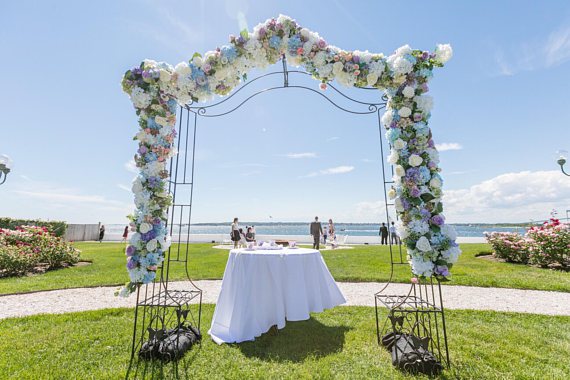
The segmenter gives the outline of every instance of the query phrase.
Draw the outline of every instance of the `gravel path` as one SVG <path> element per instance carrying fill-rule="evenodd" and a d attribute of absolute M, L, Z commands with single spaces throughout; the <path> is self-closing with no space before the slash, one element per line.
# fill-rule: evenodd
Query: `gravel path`
<path fill-rule="evenodd" d="M 528 290 L 455 286 L 442 286 L 444 306 L 449 309 L 466 309 L 503 311 L 570 316 L 570 293 Z M 135 303 L 135 296 L 126 299 L 113 296 L 117 287 L 97 287 L 49 291 L 17 295 L 0 296 L 0 319 L 46 313 L 53 314 L 120 307 L 133 307 Z M 380 283 L 337 283 L 347 300 L 347 305 L 375 306 L 373 294 L 381 289 L 384 284 Z M 203 290 L 203 303 L 215 303 L 220 290 L 221 280 L 207 280 L 194 282 Z M 384 294 L 407 294 L 410 288 L 408 284 L 391 284 Z M 173 282 L 171 288 L 184 289 L 188 284 L 184 282 Z"/>

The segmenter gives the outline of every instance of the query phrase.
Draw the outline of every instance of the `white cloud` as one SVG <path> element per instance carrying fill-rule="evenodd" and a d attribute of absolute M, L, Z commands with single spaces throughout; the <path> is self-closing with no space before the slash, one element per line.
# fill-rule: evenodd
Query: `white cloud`
<path fill-rule="evenodd" d="M 328 140 L 328 142 L 337 140 L 340 138 L 337 136 L 333 136 L 326 139 L 327 142 Z"/>
<path fill-rule="evenodd" d="M 354 170 L 354 166 L 350 166 L 345 165 L 321 170 L 317 172 L 313 172 L 299 178 L 307 178 L 325 175 L 343 174 L 348 173 Z"/>
<path fill-rule="evenodd" d="M 285 155 L 285 157 L 293 159 L 308 158 L 316 158 L 317 156 L 317 154 L 313 152 L 308 152 L 304 153 L 289 153 Z"/>
<path fill-rule="evenodd" d="M 359 202 L 355 205 L 353 219 L 358 221 L 375 222 L 381 221 L 385 221 L 386 216 L 385 201 L 363 201 Z"/>
<path fill-rule="evenodd" d="M 444 151 L 455 150 L 459 150 L 463 149 L 463 146 L 461 144 L 457 143 L 442 143 L 440 144 L 436 144 L 436 149 L 443 152 Z"/>
<path fill-rule="evenodd" d="M 132 159 L 130 160 L 124 164 L 125 169 L 130 172 L 133 173 L 137 174 L 139 173 L 139 169 L 138 169 L 134 160 L 135 159 Z"/>
<path fill-rule="evenodd" d="M 547 219 L 551 209 L 565 210 L 570 204 L 570 180 L 558 171 L 524 171 L 516 173 L 505 173 L 465 189 L 453 190 L 446 190 L 443 201 L 445 214 L 450 222 L 521 222 Z"/>
<path fill-rule="evenodd" d="M 130 193 L 132 193 L 132 191 L 131 187 L 127 186 L 123 184 L 117 184 L 117 187 Z"/>
<path fill-rule="evenodd" d="M 565 63 L 570 60 L 570 26 L 566 25 L 552 32 L 546 37 L 539 37 L 531 41 L 527 41 L 514 46 L 510 46 L 506 50 L 500 47 L 495 47 L 495 53 L 494 57 L 497 68 L 497 74 L 503 76 L 511 76 L 524 71 L 530 71 L 558 66 Z"/>

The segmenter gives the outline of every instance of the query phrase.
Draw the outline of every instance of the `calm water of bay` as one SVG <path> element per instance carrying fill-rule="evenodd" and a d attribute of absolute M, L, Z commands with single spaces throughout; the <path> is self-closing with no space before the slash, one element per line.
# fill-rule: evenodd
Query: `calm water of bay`
<path fill-rule="evenodd" d="M 254 225 L 256 230 L 257 234 L 268 235 L 309 235 L 309 223 L 265 223 L 243 222 L 239 224 L 242 227 Z M 475 224 L 469 225 L 462 224 L 460 225 L 453 225 L 457 231 L 457 235 L 461 237 L 483 237 L 483 232 L 516 232 L 522 234 L 526 231 L 526 227 L 514 226 L 479 225 Z M 339 223 L 335 225 L 337 234 L 353 236 L 377 236 L 381 224 L 353 223 Z M 191 226 L 191 234 L 229 234 L 230 230 L 230 223 L 225 224 L 217 223 L 212 224 L 199 224 Z M 108 233 L 122 233 L 125 225 L 111 224 L 105 226 Z M 187 227 L 183 227 L 182 232 L 187 233 Z M 322 227 L 325 227 L 325 222 Z"/>

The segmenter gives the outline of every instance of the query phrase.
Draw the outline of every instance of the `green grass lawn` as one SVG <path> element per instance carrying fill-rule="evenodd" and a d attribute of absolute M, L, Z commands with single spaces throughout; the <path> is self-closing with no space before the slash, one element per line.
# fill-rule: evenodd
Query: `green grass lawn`
<path fill-rule="evenodd" d="M 180 362 L 181 379 L 247 379 L 251 378 L 300 379 L 310 378 L 323 379 L 394 379 L 419 378 L 402 374 L 392 367 L 389 353 L 376 345 L 374 309 L 367 307 L 339 307 L 315 315 L 308 321 L 290 322 L 276 335 L 265 334 L 252 342 L 218 346 L 206 335 L 202 344 L 192 348 Z M 128 365 L 133 313 L 133 309 L 108 309 L 100 311 L 28 317 L 0 320 L 0 379 L 123 379 Z M 509 313 L 466 311 L 447 311 L 452 368 L 444 372 L 442 378 L 449 379 L 567 379 L 570 369 L 570 317 L 557 317 Z M 202 322 L 206 333 L 213 311 L 213 305 L 205 305 Z"/>
<path fill-rule="evenodd" d="M 78 287 L 108 285 L 121 285 L 128 281 L 128 277 L 125 267 L 124 244 L 118 243 L 75 243 L 76 247 L 82 250 L 82 258 L 93 261 L 92 265 L 51 271 L 44 274 L 18 278 L 0 278 L 0 294 Z M 491 248 L 486 244 L 462 244 L 463 254 L 453 269 L 453 278 L 450 285 L 459 285 L 547 290 L 570 292 L 570 273 L 515 264 L 502 263 L 475 257 L 479 252 L 488 252 Z M 390 275 L 389 252 L 387 247 L 361 245 L 349 250 L 322 251 L 323 256 L 335 280 L 340 281 L 387 281 Z M 227 250 L 214 249 L 211 244 L 191 244 L 189 270 L 193 279 L 222 279 L 228 254 Z M 407 264 L 398 267 L 394 276 L 395 282 L 408 282 L 410 278 L 410 271 Z M 174 280 L 185 278 L 183 267 L 175 263 L 171 269 L 170 278 Z"/>

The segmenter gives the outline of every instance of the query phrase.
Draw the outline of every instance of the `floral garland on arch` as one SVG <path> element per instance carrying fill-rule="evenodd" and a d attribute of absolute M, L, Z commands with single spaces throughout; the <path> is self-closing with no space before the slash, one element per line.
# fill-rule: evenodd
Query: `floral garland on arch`
<path fill-rule="evenodd" d="M 124 296 L 134 291 L 137 285 L 152 282 L 170 244 L 165 227 L 167 211 L 171 201 L 166 189 L 168 174 L 166 160 L 176 154 L 173 144 L 176 105 L 209 101 L 216 95 L 225 96 L 247 78 L 247 73 L 253 68 L 264 68 L 279 61 L 284 55 L 293 66 L 301 66 L 321 83 L 320 87 L 325 91 L 327 82 L 334 80 L 345 86 L 372 87 L 386 91 L 388 98 L 387 110 L 382 119 L 393 149 L 389 161 L 396 165 L 395 186 L 390 192 L 401 220 L 400 235 L 407 246 L 413 273 L 419 276 L 437 276 L 442 279 L 449 277 L 449 270 L 459 254 L 453 229 L 445 224 L 441 204 L 441 178 L 439 174 L 437 153 L 427 124 L 432 104 L 431 97 L 426 95 L 433 68 L 442 66 L 451 58 L 452 52 L 450 45 L 438 45 L 434 53 L 412 49 L 407 45 L 398 49 L 390 56 L 359 51 L 346 51 L 329 44 L 316 33 L 302 27 L 288 16 L 280 15 L 256 26 L 252 32 L 242 31 L 239 36 L 231 36 L 228 44 L 202 55 L 197 53 L 187 62 L 181 62 L 174 67 L 166 63 L 145 60 L 139 66 L 127 71 L 122 80 L 123 91 L 129 95 L 139 117 L 140 132 L 134 138 L 140 145 L 134 160 L 141 171 L 133 185 L 137 210 L 132 218 L 133 235 L 127 248 L 127 266 L 131 282 L 120 292 Z"/>

